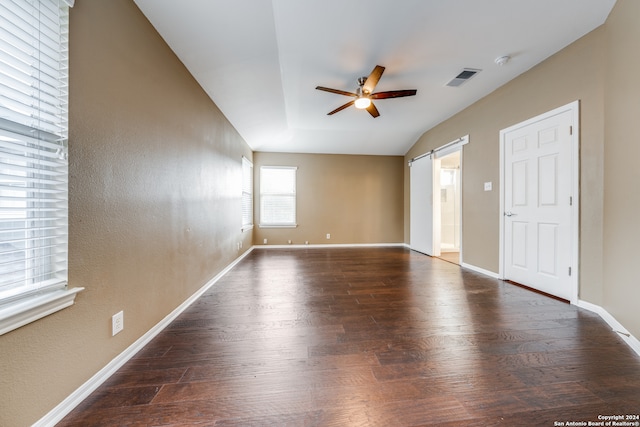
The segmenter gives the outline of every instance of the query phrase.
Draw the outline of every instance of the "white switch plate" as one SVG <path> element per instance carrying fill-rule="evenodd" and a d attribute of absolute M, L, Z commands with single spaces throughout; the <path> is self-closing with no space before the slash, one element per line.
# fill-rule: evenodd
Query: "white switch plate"
<path fill-rule="evenodd" d="M 492 191 L 492 182 L 485 182 L 484 185 L 484 191 Z"/>
<path fill-rule="evenodd" d="M 124 327 L 123 318 L 123 311 L 120 311 L 112 316 L 112 336 L 114 336 L 118 333 L 122 331 Z"/>

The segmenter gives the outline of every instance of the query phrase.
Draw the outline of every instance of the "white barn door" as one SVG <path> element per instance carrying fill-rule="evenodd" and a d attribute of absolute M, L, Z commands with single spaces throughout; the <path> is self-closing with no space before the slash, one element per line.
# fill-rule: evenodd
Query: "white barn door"
<path fill-rule="evenodd" d="M 439 177 L 438 162 L 434 160 L 431 153 L 412 161 L 410 169 L 410 245 L 411 249 L 431 256 L 440 256 L 440 241 L 440 222 L 439 191 L 434 191 L 434 183 L 439 184 L 433 179 L 437 171 Z"/>

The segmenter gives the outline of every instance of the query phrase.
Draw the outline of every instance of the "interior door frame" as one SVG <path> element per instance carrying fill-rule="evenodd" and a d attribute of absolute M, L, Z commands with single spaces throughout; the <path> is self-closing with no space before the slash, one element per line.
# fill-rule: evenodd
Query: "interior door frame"
<path fill-rule="evenodd" d="M 499 270 L 498 275 L 500 279 L 505 279 L 504 271 L 505 267 L 505 229 L 504 211 L 505 196 L 504 192 L 505 186 L 505 149 L 507 133 L 514 130 L 568 111 L 572 113 L 572 129 L 570 137 L 571 143 L 571 190 L 572 194 L 570 231 L 571 235 L 571 273 L 570 277 L 571 287 L 571 295 L 570 304 L 578 304 L 579 290 L 579 248 L 580 242 L 579 229 L 580 193 L 579 189 L 580 169 L 579 145 L 580 140 L 579 131 L 579 122 L 580 104 L 577 100 L 570 103 L 511 126 L 500 131 L 500 192 L 499 231 Z"/>
<path fill-rule="evenodd" d="M 458 262 L 461 266 L 463 262 L 463 228 L 464 226 L 462 213 L 464 208 L 464 197 L 462 197 L 463 192 L 464 192 L 462 175 L 463 176 L 464 151 L 462 148 L 469 143 L 469 135 L 464 135 L 454 141 L 437 148 L 434 150 L 436 159 L 438 162 L 442 158 L 456 152 L 460 152 L 460 171 L 457 178 L 460 180 L 460 187 L 459 194 L 457 194 L 458 203 L 460 211 L 460 223 L 458 226 L 458 233 L 460 241 L 458 251 Z M 439 247 L 442 240 L 442 236 L 440 236 Z M 442 255 L 441 250 L 439 255 Z"/>

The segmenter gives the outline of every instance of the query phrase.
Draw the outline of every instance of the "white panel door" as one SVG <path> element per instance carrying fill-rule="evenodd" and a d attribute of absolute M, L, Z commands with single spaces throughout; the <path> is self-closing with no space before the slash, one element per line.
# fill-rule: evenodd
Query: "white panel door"
<path fill-rule="evenodd" d="M 434 224 L 434 220 L 437 221 L 439 231 L 439 216 L 434 219 L 434 214 L 439 214 L 439 206 L 437 212 L 434 209 L 434 161 L 431 155 L 427 155 L 413 161 L 410 168 L 410 243 L 411 249 L 431 256 L 435 256 L 439 255 L 434 248 L 434 241 L 438 237 Z"/>
<path fill-rule="evenodd" d="M 572 111 L 566 111 L 537 121 L 529 122 L 521 127 L 515 126 L 506 131 L 503 136 L 504 168 L 504 278 L 568 300 L 572 299 L 571 263 L 572 259 L 572 175 L 573 171 L 571 126 L 572 122 Z"/>

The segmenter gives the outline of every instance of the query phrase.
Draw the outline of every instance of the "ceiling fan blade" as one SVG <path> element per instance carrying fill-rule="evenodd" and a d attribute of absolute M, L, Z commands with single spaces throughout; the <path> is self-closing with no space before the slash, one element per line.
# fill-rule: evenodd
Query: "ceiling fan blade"
<path fill-rule="evenodd" d="M 416 95 L 417 90 L 399 90 L 380 92 L 371 94 L 370 97 L 372 99 L 382 99 L 402 97 L 411 96 Z"/>
<path fill-rule="evenodd" d="M 385 69 L 386 68 L 381 66 L 377 65 L 376 66 L 367 78 L 363 86 L 363 93 L 372 93 L 381 77 Z"/>
<path fill-rule="evenodd" d="M 377 109 L 373 103 L 371 103 L 367 109 L 367 110 L 371 115 L 374 119 L 375 118 L 381 115 L 380 114 Z"/>
<path fill-rule="evenodd" d="M 342 110 L 351 106 L 355 103 L 355 100 L 353 100 L 343 105 L 328 113 L 327 115 L 332 115 Z"/>
<path fill-rule="evenodd" d="M 317 86 L 316 89 L 319 90 L 337 94 L 348 96 L 356 97 L 359 96 L 355 93 L 325 87 Z"/>

